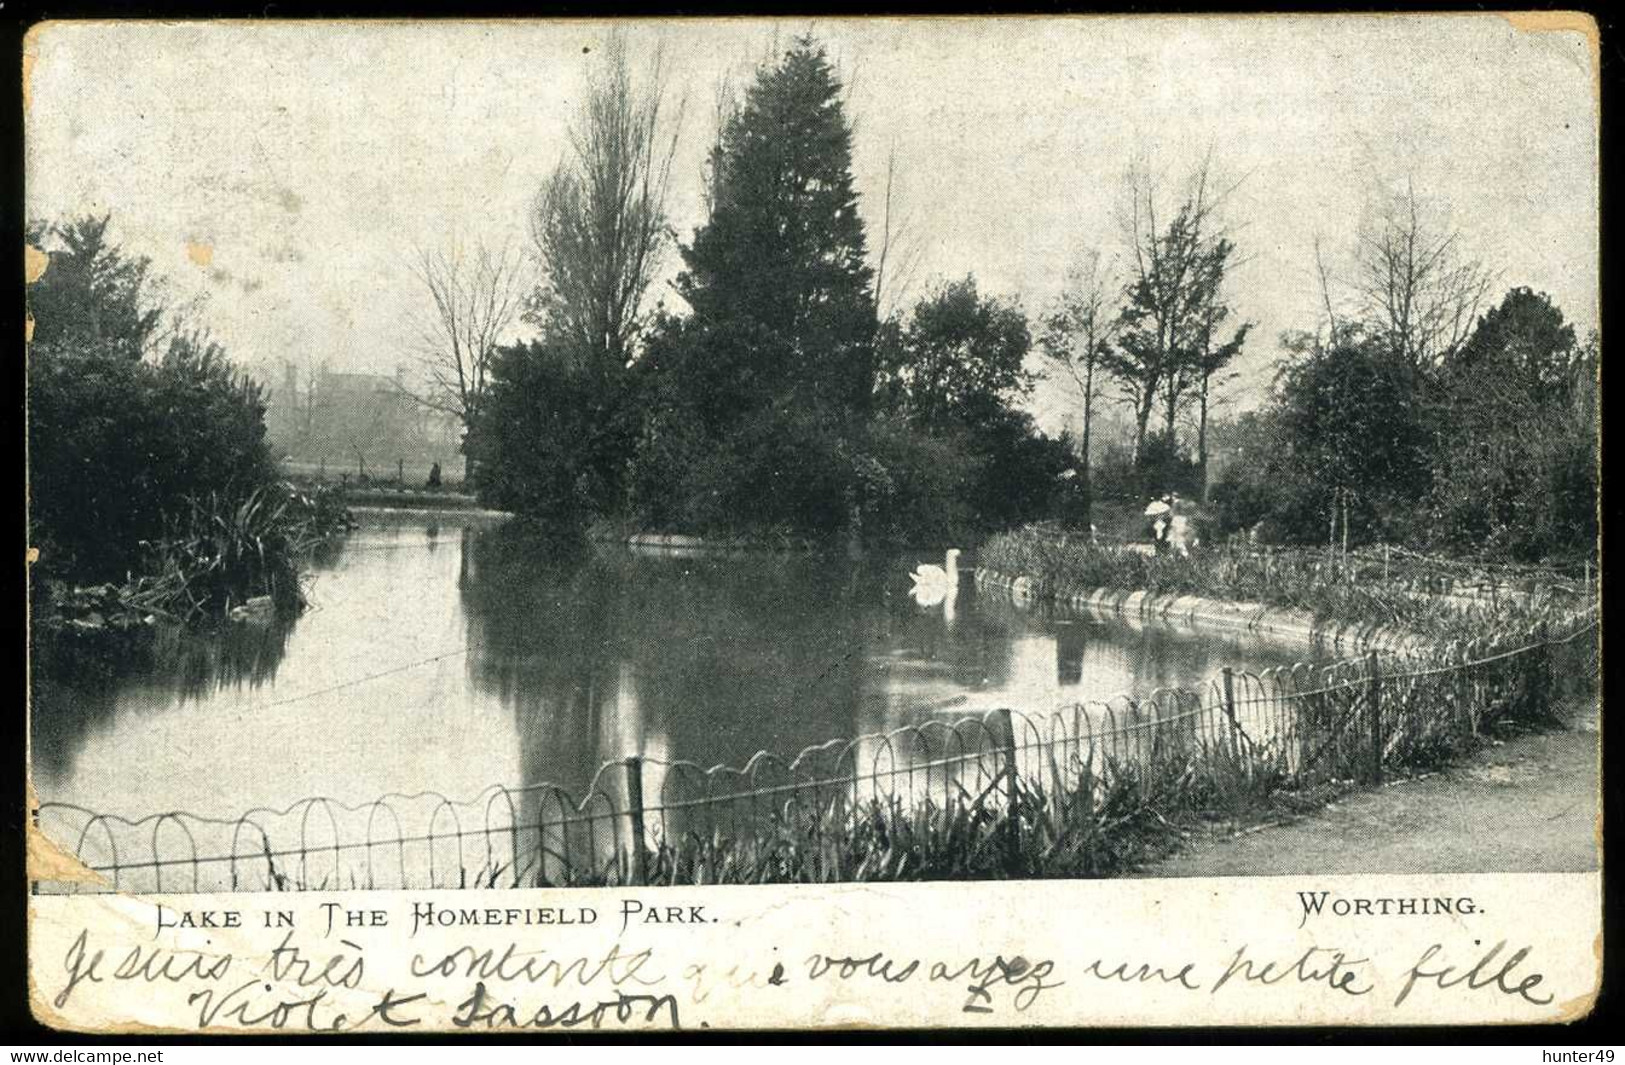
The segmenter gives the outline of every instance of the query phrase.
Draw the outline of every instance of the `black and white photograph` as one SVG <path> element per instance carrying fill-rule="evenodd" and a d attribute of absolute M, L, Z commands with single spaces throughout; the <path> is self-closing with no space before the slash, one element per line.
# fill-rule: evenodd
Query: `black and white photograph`
<path fill-rule="evenodd" d="M 25 41 L 30 889 L 37 900 L 159 897 L 157 934 L 208 928 L 236 899 L 322 897 L 359 912 L 405 892 L 459 892 L 401 910 L 396 927 L 597 923 L 608 934 L 699 935 L 716 907 L 677 889 L 951 883 L 970 901 L 999 882 L 1589 874 L 1600 870 L 1599 107 L 1595 26 L 1582 16 L 1306 15 L 1245 17 L 787 18 L 454 21 L 44 22 Z M 1358 898 L 1293 880 L 1290 922 L 1403 915 L 1457 923 L 1483 900 L 1421 886 Z M 1051 987 L 1020 957 L 999 971 L 1020 998 Z M 499 1013 L 448 990 L 459 1021 Z"/>

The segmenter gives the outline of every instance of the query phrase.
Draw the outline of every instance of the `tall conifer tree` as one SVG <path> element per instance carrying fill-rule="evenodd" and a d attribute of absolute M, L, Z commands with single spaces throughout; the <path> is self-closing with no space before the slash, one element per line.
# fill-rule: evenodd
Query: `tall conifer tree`
<path fill-rule="evenodd" d="M 840 83 L 822 45 L 801 37 L 776 65 L 764 68 L 724 127 L 710 161 L 711 216 L 682 251 L 686 267 L 677 286 L 693 310 L 696 325 L 741 330 L 762 337 L 754 373 L 780 396 L 790 393 L 827 411 L 864 409 L 873 387 L 872 341 L 876 324 L 871 272 L 851 171 L 851 131 L 840 97 Z"/>

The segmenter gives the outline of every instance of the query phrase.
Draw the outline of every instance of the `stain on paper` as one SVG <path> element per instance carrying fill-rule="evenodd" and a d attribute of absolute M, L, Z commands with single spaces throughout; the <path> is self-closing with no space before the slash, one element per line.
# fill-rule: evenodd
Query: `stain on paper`
<path fill-rule="evenodd" d="M 26 244 L 24 253 L 25 273 L 25 281 L 29 284 L 37 283 L 44 275 L 49 265 L 50 255 L 42 249 L 30 244 Z"/>
<path fill-rule="evenodd" d="M 1594 17 L 1587 13 L 1579 11 L 1512 11 L 1499 13 L 1515 28 L 1524 32 L 1573 32 L 1582 34 L 1595 43 L 1599 36 L 1597 23 Z"/>
<path fill-rule="evenodd" d="M 27 284 L 35 284 L 43 277 L 49 267 L 50 257 L 46 251 L 32 244 L 25 244 L 24 253 L 25 280 Z M 35 327 L 35 320 L 31 313 L 25 313 L 24 328 L 24 336 L 25 344 L 31 343 Z"/>
<path fill-rule="evenodd" d="M 1523 11 L 1498 13 L 1516 30 L 1527 33 L 1568 33 L 1579 34 L 1585 38 L 1588 46 L 1588 55 L 1594 86 L 1600 96 L 1600 33 L 1596 19 L 1588 13 L 1579 11 Z"/>
<path fill-rule="evenodd" d="M 1563 1001 L 1557 1007 L 1559 1014 L 1554 1023 L 1570 1023 L 1587 1019 L 1595 1010 L 1601 987 L 1601 976 L 1604 959 L 1603 950 L 1603 936 L 1600 931 L 1593 940 L 1593 953 L 1597 963 L 1597 976 L 1590 991 Z"/>
<path fill-rule="evenodd" d="M 36 27 L 25 36 L 22 63 L 22 101 L 23 111 L 25 116 L 29 114 L 31 105 L 31 85 L 34 68 L 37 61 L 37 54 L 32 41 L 33 36 L 41 27 Z"/>

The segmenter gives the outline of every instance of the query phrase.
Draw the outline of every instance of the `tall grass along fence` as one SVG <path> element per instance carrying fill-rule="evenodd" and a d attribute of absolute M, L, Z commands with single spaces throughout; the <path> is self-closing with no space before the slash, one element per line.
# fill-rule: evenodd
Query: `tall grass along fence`
<path fill-rule="evenodd" d="M 1052 524 L 1031 526 L 996 536 L 978 551 L 977 568 L 1031 579 L 1047 595 L 1058 598 L 1103 587 L 1261 603 L 1292 608 L 1345 621 L 1405 622 L 1450 620 L 1478 625 L 1508 612 L 1548 610 L 1571 613 L 1595 604 L 1598 572 L 1589 560 L 1565 567 L 1524 566 L 1439 558 L 1385 545 L 1352 550 L 1252 545 L 1234 541 L 1197 547 L 1190 555 L 1155 552 L 1150 544 L 1109 541 Z"/>
<path fill-rule="evenodd" d="M 1255 674 L 1224 670 L 1199 691 L 1161 689 L 1146 696 L 1075 705 L 1039 717 L 1006 709 L 813 746 L 788 759 L 762 751 L 737 769 L 635 757 L 604 764 L 583 793 L 548 785 L 492 788 L 470 801 L 454 801 L 438 794 L 392 795 L 356 807 L 320 797 L 223 819 L 176 811 L 134 819 L 51 802 L 38 808 L 37 826 L 102 878 L 102 884 L 42 884 L 35 890 L 132 892 L 804 882 L 1111 875 L 1159 852 L 1179 825 L 1337 786 L 1437 766 L 1495 729 L 1542 724 L 1560 706 L 1594 691 L 1598 650 L 1596 616 L 1587 613 L 1556 630 L 1506 632 L 1417 653 L 1375 652 L 1329 665 L 1302 665 Z"/>

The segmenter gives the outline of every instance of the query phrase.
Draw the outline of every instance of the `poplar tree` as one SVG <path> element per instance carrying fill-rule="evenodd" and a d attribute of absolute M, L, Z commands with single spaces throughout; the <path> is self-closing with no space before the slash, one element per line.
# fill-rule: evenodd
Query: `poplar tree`
<path fill-rule="evenodd" d="M 635 342 L 647 322 L 645 298 L 670 243 L 665 203 L 682 114 L 681 101 L 674 115 L 666 105 L 663 55 L 658 49 L 643 71 L 635 70 L 623 32 L 612 32 L 570 129 L 570 150 L 540 191 L 531 215 L 532 240 L 543 272 L 526 317 L 582 350 L 619 368 L 633 356 Z"/>

